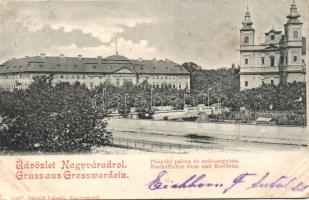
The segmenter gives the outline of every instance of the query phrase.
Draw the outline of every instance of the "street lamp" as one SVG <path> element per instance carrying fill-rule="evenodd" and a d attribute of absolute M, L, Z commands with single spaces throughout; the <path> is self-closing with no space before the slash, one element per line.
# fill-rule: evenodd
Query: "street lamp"
<path fill-rule="evenodd" d="M 184 103 L 184 108 L 186 104 L 186 98 L 187 94 L 184 94 L 184 101 L 183 99 Z"/>
<path fill-rule="evenodd" d="M 151 95 L 150 108 L 152 108 L 153 100 L 153 90 L 155 89 L 151 88 Z"/>
<path fill-rule="evenodd" d="M 204 90 L 201 91 L 202 95 L 202 101 L 204 107 L 205 105 L 205 97 Z"/>
<path fill-rule="evenodd" d="M 105 106 L 105 97 L 106 89 L 105 86 L 102 90 L 103 102 L 103 106 Z"/>
<path fill-rule="evenodd" d="M 208 88 L 208 106 L 209 108 L 210 100 L 210 92 L 211 88 Z"/>
<path fill-rule="evenodd" d="M 126 113 L 127 115 L 126 111 L 127 107 L 126 104 L 127 98 L 127 94 L 125 94 L 125 97 L 124 102 L 125 100 L 124 105 L 124 114 L 127 119 Z"/>

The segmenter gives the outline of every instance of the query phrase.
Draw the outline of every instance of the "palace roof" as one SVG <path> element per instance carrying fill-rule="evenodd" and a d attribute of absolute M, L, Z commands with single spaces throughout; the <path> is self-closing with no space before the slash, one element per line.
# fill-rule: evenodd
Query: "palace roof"
<path fill-rule="evenodd" d="M 58 56 L 60 57 L 53 57 L 45 56 L 45 53 L 40 56 L 28 57 L 8 60 L 4 63 L 0 65 L 0 74 L 11 73 L 33 72 L 36 73 L 114 73 L 124 68 L 129 69 L 132 73 L 143 74 L 162 74 L 189 75 L 189 72 L 182 66 L 176 63 L 169 60 L 145 60 L 141 59 L 135 60 L 131 60 L 123 56 L 119 55 L 114 55 L 104 58 L 100 57 L 96 58 L 70 57 Z"/>

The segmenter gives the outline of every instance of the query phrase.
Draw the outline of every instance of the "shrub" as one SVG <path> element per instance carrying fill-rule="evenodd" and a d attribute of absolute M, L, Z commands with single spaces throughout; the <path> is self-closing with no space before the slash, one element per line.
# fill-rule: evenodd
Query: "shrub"
<path fill-rule="evenodd" d="M 278 117 L 277 122 L 278 125 L 288 125 L 289 124 L 289 120 L 287 116 L 286 115 L 282 115 Z"/>
<path fill-rule="evenodd" d="M 112 143 L 112 135 L 104 129 L 107 122 L 104 120 L 105 114 L 104 110 L 93 107 L 92 100 L 89 90 L 78 83 L 71 85 L 68 83 L 62 83 L 52 86 L 52 77 L 41 77 L 35 79 L 27 90 L 15 90 L 12 92 L 2 91 L 0 101 L 0 112 L 3 117 L 3 122 L 9 128 L 0 130 L 0 136 L 1 146 L 13 151 L 32 151 L 55 152 L 78 152 L 89 151 L 93 146 L 106 145 Z"/>

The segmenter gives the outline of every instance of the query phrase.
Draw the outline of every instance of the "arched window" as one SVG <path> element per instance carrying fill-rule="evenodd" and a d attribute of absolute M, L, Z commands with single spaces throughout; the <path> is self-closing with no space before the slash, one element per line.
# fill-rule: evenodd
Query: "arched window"
<path fill-rule="evenodd" d="M 246 66 L 249 62 L 249 61 L 246 57 L 245 62 Z"/>
<path fill-rule="evenodd" d="M 293 35 L 294 39 L 298 39 L 298 31 L 295 30 L 293 33 Z"/>
<path fill-rule="evenodd" d="M 245 36 L 244 41 L 245 44 L 249 43 L 249 37 L 247 36 Z"/>
<path fill-rule="evenodd" d="M 298 57 L 296 56 L 294 56 L 293 59 L 294 62 L 297 62 L 298 61 Z"/>
<path fill-rule="evenodd" d="M 271 67 L 274 67 L 275 61 L 275 60 L 274 56 L 271 56 L 270 59 L 271 63 Z"/>

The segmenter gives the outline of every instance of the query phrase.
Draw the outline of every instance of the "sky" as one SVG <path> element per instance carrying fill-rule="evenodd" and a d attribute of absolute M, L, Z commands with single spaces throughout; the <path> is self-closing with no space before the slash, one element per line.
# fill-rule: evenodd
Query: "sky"
<path fill-rule="evenodd" d="M 286 22 L 292 0 L 129 0 L 73 1 L 12 1 L 0 0 L 0 63 L 12 58 L 38 55 L 43 52 L 48 56 L 57 56 L 61 54 L 68 56 L 82 55 L 86 57 L 95 57 L 100 56 L 105 57 L 115 54 L 115 42 L 117 37 L 119 54 L 132 59 L 142 58 L 147 59 L 169 59 L 180 64 L 184 62 L 193 62 L 207 69 L 214 69 L 224 67 L 229 67 L 234 63 L 239 64 L 239 31 L 248 4 L 250 10 L 253 26 L 256 30 L 256 42 L 263 42 L 265 33 L 273 27 L 277 30 L 283 31 L 283 24 Z M 301 15 L 300 21 L 304 22 L 303 28 L 304 35 L 308 35 L 309 13 L 309 0 L 296 0 L 298 11 Z"/>

